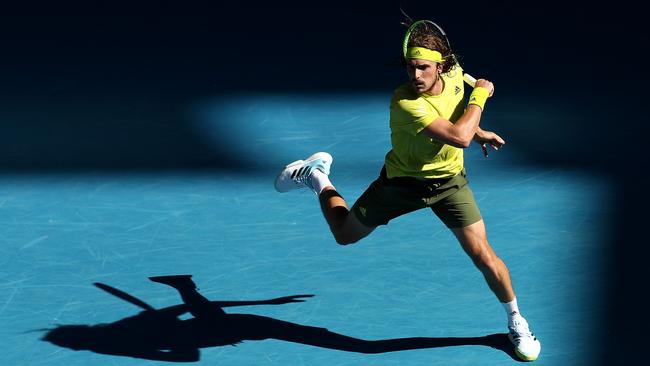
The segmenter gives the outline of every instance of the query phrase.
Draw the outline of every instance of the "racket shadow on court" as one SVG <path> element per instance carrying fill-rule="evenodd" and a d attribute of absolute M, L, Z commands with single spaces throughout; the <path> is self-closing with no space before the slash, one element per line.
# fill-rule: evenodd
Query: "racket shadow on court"
<path fill-rule="evenodd" d="M 60 325 L 47 331 L 42 339 L 55 345 L 75 350 L 86 350 L 101 354 L 130 357 L 151 360 L 175 362 L 194 362 L 200 360 L 200 348 L 232 346 L 244 341 L 273 339 L 342 351 L 369 354 L 393 352 L 409 350 L 472 345 L 489 347 L 503 351 L 514 360 L 519 361 L 505 333 L 495 334 L 479 337 L 419 337 L 377 340 L 364 340 L 332 332 L 324 328 L 302 325 L 268 317 L 250 314 L 226 314 L 223 308 L 232 306 L 275 305 L 302 302 L 314 295 L 294 295 L 267 300 L 249 301 L 210 301 L 198 293 L 195 287 L 166 282 L 179 291 L 184 303 L 159 309 L 154 308 L 138 298 L 105 284 L 95 283 L 97 287 L 121 299 L 129 302 L 143 309 L 140 313 L 114 322 L 92 325 Z M 178 317 L 189 312 L 193 317 L 183 320 Z"/>

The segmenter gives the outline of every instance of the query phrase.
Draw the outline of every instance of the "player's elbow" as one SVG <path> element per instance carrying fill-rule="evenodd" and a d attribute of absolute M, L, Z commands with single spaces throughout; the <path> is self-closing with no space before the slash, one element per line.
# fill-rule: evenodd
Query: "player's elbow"
<path fill-rule="evenodd" d="M 448 139 L 447 143 L 452 146 L 459 148 L 468 148 L 471 144 L 474 134 L 464 129 L 456 128 L 458 129 L 453 130 Z"/>
<path fill-rule="evenodd" d="M 471 144 L 472 140 L 472 138 L 468 138 L 463 136 L 455 136 L 454 138 L 447 142 L 450 145 L 454 147 L 461 148 L 469 148 Z"/>
<path fill-rule="evenodd" d="M 433 140 L 458 148 L 465 148 L 469 147 L 474 135 L 474 131 L 471 131 L 466 125 L 455 125 L 448 121 L 443 120 L 438 123 L 432 123 L 421 132 Z"/>
<path fill-rule="evenodd" d="M 456 147 L 463 148 L 469 148 L 471 144 L 472 140 L 471 138 L 469 139 L 464 139 L 460 141 L 458 146 Z"/>

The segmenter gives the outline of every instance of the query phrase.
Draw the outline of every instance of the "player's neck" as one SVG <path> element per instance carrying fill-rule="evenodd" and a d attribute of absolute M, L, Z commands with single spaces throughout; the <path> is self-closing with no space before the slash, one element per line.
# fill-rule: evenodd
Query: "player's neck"
<path fill-rule="evenodd" d="M 443 79 L 439 74 L 437 78 L 437 79 L 433 86 L 429 89 L 428 94 L 436 96 L 441 94 L 443 93 L 445 84 Z"/>
<path fill-rule="evenodd" d="M 435 95 L 439 95 L 442 94 L 442 91 L 445 90 L 445 82 L 440 75 L 439 73 L 438 75 L 438 79 L 434 85 L 433 83 L 433 88 L 431 88 L 431 94 Z"/>

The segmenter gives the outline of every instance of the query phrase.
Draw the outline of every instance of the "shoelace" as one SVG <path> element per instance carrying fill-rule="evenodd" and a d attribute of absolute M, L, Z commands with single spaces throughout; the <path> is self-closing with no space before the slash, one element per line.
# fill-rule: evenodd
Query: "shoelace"
<path fill-rule="evenodd" d="M 310 174 L 312 170 L 312 166 L 303 166 L 297 170 L 292 173 L 292 177 L 291 178 L 296 184 L 301 185 L 301 184 L 310 188 L 313 189 L 313 186 L 312 186 Z"/>
<path fill-rule="evenodd" d="M 517 319 L 515 318 L 512 323 L 509 327 L 510 332 L 515 339 L 524 338 L 529 338 L 533 337 L 532 333 L 529 329 L 527 322 L 523 319 Z"/>

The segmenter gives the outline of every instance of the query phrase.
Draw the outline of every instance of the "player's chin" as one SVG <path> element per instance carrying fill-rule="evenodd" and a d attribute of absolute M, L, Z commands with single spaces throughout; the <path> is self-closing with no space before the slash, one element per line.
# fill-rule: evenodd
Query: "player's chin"
<path fill-rule="evenodd" d="M 425 84 L 413 83 L 412 86 L 414 90 L 418 93 L 422 93 L 427 90 L 426 89 Z"/>

